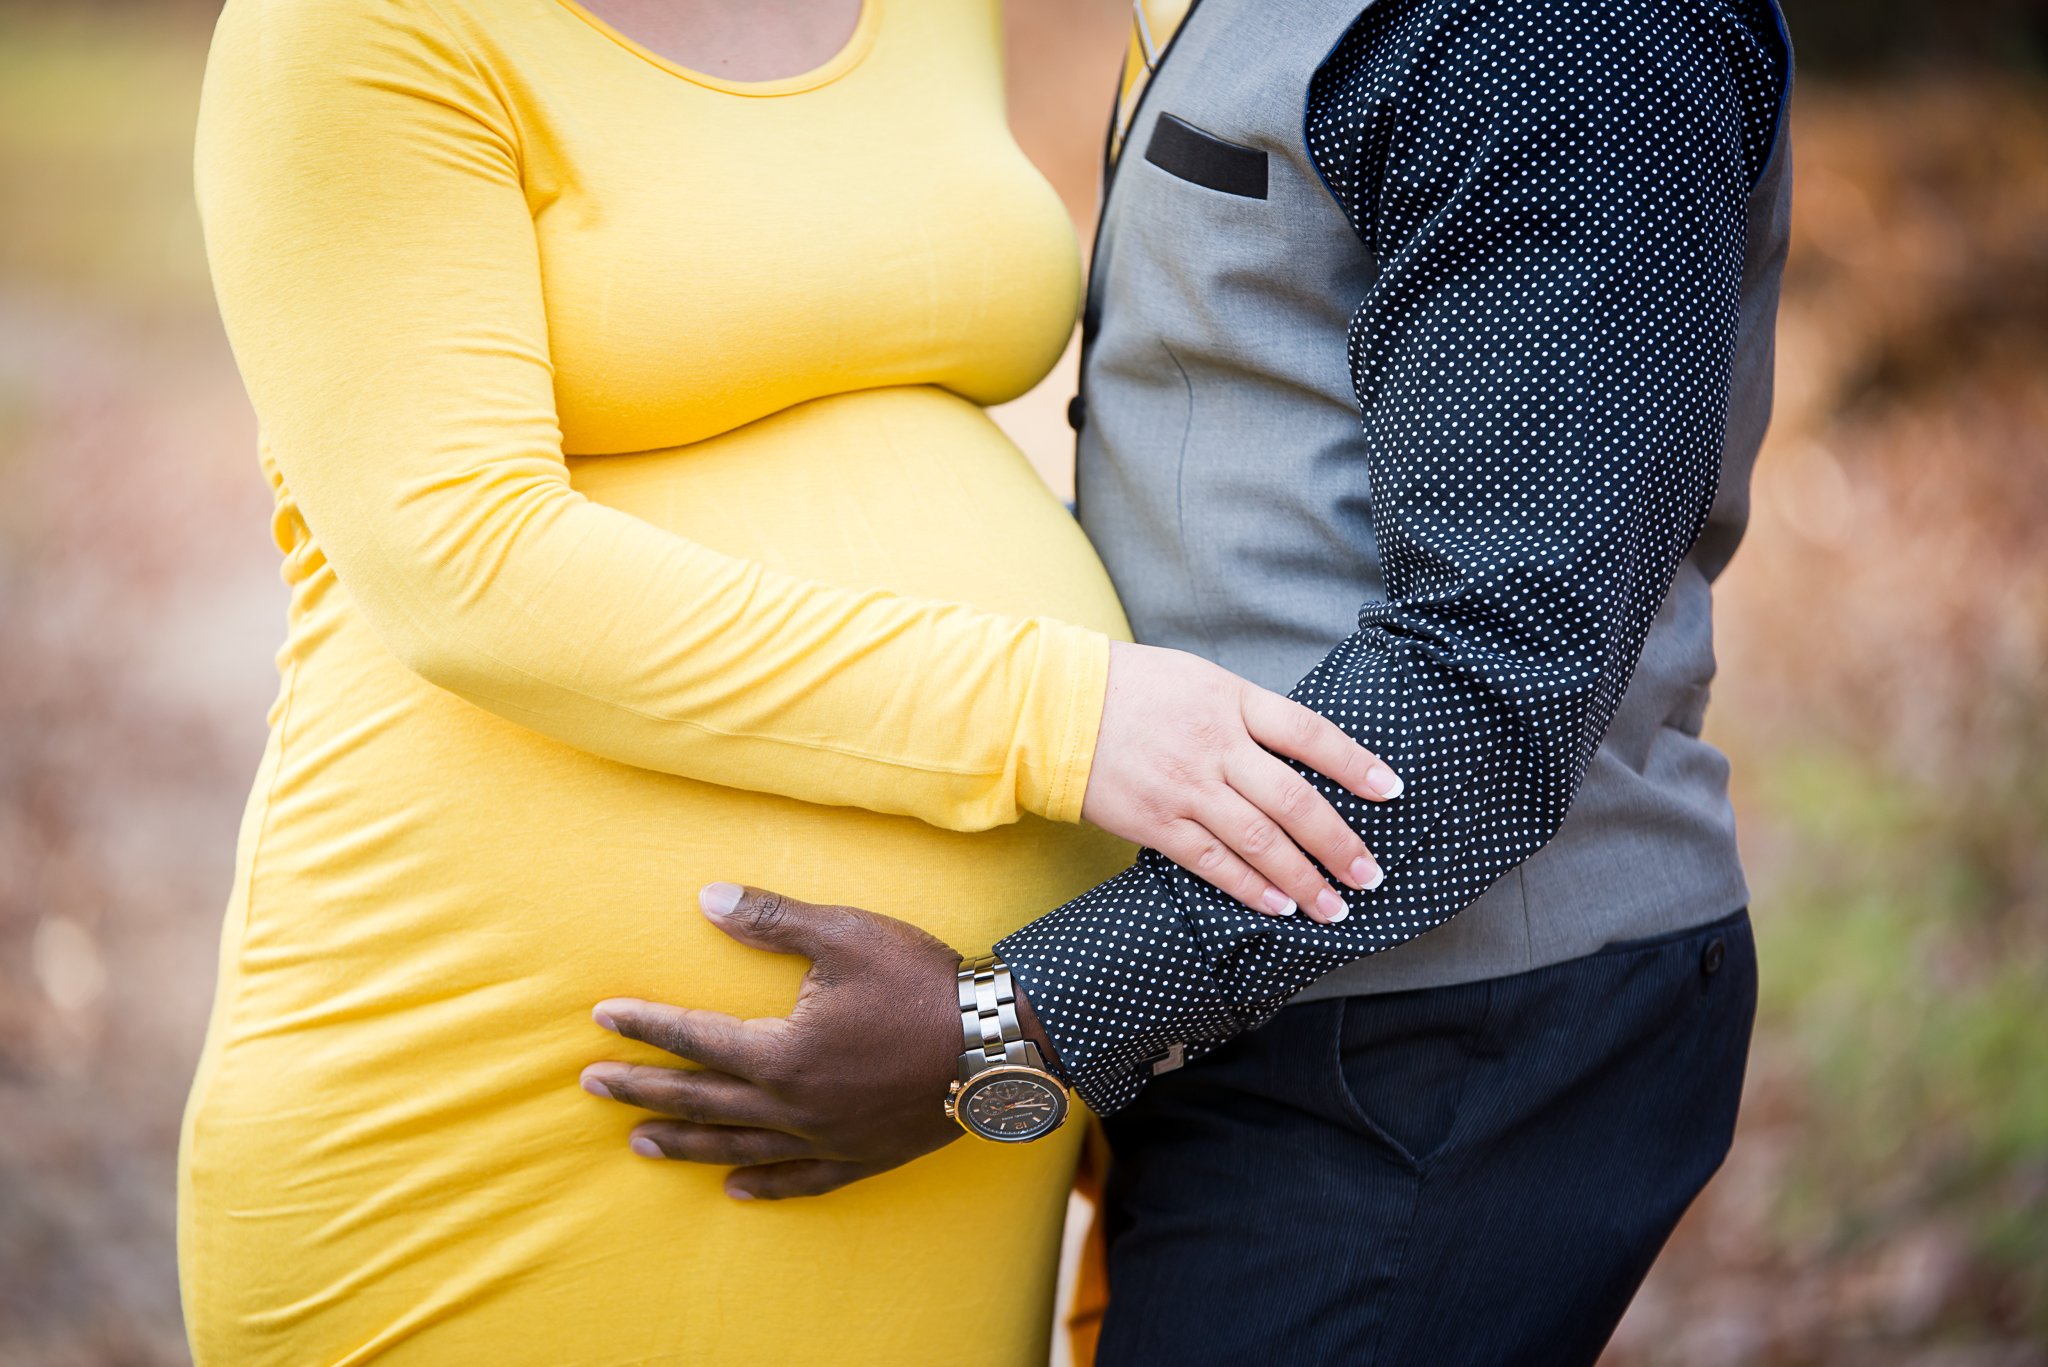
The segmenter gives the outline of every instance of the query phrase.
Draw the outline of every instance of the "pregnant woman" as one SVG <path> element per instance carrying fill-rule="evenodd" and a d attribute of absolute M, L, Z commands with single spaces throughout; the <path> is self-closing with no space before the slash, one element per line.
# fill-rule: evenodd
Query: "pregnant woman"
<path fill-rule="evenodd" d="M 1256 906 L 1317 915 L 1318 862 L 1361 883 L 1372 865 L 1346 827 L 1260 741 L 1364 789 L 1372 758 L 1284 702 L 1192 657 L 1128 646 L 1111 588 L 1081 533 L 981 409 L 1029 389 L 1060 354 L 1077 310 L 1077 253 L 1061 206 L 1009 138 L 1000 89 L 999 18 L 990 0 L 229 0 L 209 68 L 198 140 L 199 192 L 223 314 L 258 415 L 291 609 L 268 745 L 245 816 L 208 1043 L 189 1106 L 180 1174 L 180 1256 L 190 1334 L 199 1363 L 1043 1363 L 1060 1225 L 1080 1127 L 1022 1151 L 968 1143 L 818 1202 L 743 1205 L 722 1194 L 719 1171 L 642 1162 L 627 1151 L 630 1116 L 573 1086 L 582 1067 L 618 1051 L 588 1008 L 621 992 L 757 1015 L 787 1011 L 804 965 L 736 946 L 694 911 L 699 885 L 730 878 L 887 909 L 970 953 L 1124 865 L 1128 838 L 1155 844 Z"/>

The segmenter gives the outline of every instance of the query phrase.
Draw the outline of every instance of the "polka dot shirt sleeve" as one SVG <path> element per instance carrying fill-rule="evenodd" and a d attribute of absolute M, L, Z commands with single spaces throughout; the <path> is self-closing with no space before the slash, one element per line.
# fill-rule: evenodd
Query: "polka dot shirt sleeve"
<path fill-rule="evenodd" d="M 1365 13 L 1316 76 L 1307 101 L 1309 146 L 1327 183 L 1382 270 L 1349 327 L 1349 357 L 1363 422 L 1386 595 L 1292 692 L 1389 761 L 1407 782 L 1400 799 L 1373 806 L 1309 774 L 1379 856 L 1387 878 L 1374 892 L 1348 892 L 1349 917 L 1329 925 L 1253 914 L 1152 850 L 1126 872 L 1007 938 L 997 948 L 1019 977 L 1071 1080 L 1101 1113 L 1128 1103 L 1162 1057 L 1194 1056 L 1259 1023 L 1329 969 L 1412 939 L 1451 918 L 1556 833 L 1628 682 L 1654 616 L 1716 493 L 1744 246 L 1746 197 L 1773 140 L 1780 78 L 1765 46 L 1769 11 L 1717 0 L 1572 0 L 1544 5 L 1466 0 L 1386 0 Z"/>

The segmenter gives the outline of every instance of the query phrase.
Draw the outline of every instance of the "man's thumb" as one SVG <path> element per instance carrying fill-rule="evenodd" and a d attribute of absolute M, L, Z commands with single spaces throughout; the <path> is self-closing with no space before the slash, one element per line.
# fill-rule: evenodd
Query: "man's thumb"
<path fill-rule="evenodd" d="M 699 893 L 700 908 L 711 922 L 740 943 L 772 952 L 800 954 L 815 960 L 825 956 L 845 926 L 846 914 L 843 908 L 817 906 L 767 890 L 720 882 L 707 885 Z"/>

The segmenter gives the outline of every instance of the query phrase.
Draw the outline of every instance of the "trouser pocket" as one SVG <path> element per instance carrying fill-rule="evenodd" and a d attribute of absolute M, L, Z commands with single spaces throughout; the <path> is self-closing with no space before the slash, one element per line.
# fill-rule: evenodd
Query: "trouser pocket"
<path fill-rule="evenodd" d="M 1344 998 L 1332 1063 L 1338 1089 L 1358 1129 L 1378 1140 L 1400 1162 L 1419 1171 L 1451 1140 L 1491 1010 L 1495 984 L 1480 982 L 1405 992 Z"/>

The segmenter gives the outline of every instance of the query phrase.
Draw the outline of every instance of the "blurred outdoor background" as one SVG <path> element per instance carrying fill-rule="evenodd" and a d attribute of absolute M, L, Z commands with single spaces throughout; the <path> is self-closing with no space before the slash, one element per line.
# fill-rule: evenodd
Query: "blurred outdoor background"
<path fill-rule="evenodd" d="M 2048 1363 L 2048 78 L 2048 17 L 2030 0 L 1785 0 L 1804 71 L 1794 107 L 1798 213 L 1781 330 L 1778 418 L 1758 472 L 1753 530 L 1721 591 L 1721 675 L 1710 729 L 1733 756 L 1763 952 L 1764 1004 L 1743 1125 L 1731 1160 L 1671 1246 L 1611 1350 L 1614 1366 L 2030 1367 Z M 0 2 L 0 1364 L 171 1364 L 184 1360 L 172 1258 L 172 1169 L 180 1105 L 201 1038 L 240 805 L 260 751 L 284 604 L 248 410 L 213 313 L 189 191 L 189 138 L 212 9 L 207 3 Z M 1100 130 L 1127 22 L 1121 0 L 1013 0 L 1013 100 L 1020 136 L 1085 225 L 1092 214 Z M 1067 485 L 1070 361 L 1005 417 L 1056 485 Z"/>

